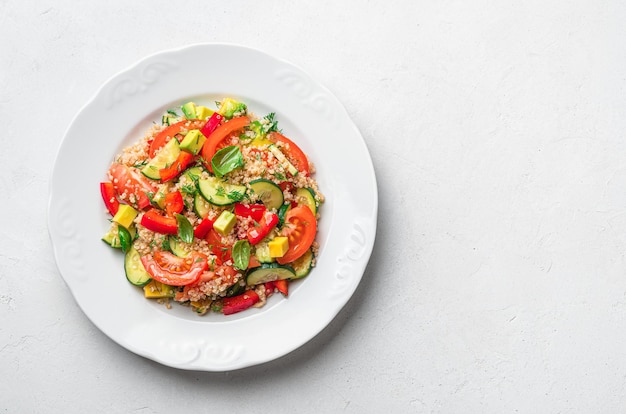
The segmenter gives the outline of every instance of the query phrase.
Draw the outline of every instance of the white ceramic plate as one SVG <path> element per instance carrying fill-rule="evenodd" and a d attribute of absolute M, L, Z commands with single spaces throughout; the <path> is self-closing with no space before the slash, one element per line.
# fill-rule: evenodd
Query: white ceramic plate
<path fill-rule="evenodd" d="M 338 100 L 327 90 L 297 67 L 253 49 L 225 44 L 201 44 L 155 54 L 110 79 L 72 121 L 61 144 L 51 178 L 49 205 L 49 229 L 59 270 L 80 307 L 95 325 L 116 342 L 135 353 L 172 367 L 206 371 L 227 371 L 270 361 L 290 352 L 307 342 L 327 326 L 351 297 L 361 279 L 374 243 L 377 213 L 377 187 L 371 159 L 361 135 Z M 317 172 L 315 176 L 327 200 L 322 207 L 318 238 L 321 247 L 317 266 L 306 279 L 292 283 L 288 299 L 274 294 L 264 307 L 229 316 L 214 313 L 199 317 L 188 308 L 176 304 L 169 310 L 153 301 L 143 299 L 142 290 L 129 284 L 124 275 L 122 254 L 100 241 L 110 225 L 98 188 L 115 154 L 139 138 L 153 121 L 159 122 L 162 111 L 190 100 L 208 105 L 226 96 L 242 99 L 256 115 L 275 111 L 280 128 L 300 146 L 315 163 Z"/>

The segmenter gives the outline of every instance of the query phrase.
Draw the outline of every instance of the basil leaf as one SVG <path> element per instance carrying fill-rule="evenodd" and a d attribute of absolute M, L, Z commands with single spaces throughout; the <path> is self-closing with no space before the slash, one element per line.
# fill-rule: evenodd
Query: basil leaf
<path fill-rule="evenodd" d="M 241 270 L 247 269 L 249 263 L 250 255 L 250 243 L 246 240 L 238 240 L 233 246 L 232 251 L 232 255 L 235 267 Z"/>
<path fill-rule="evenodd" d="M 118 225 L 118 233 L 121 247 L 122 251 L 126 253 L 127 252 L 129 251 L 131 246 L 132 246 L 132 238 L 129 231 L 123 226 L 122 225 Z"/>
<path fill-rule="evenodd" d="M 186 217 L 180 214 L 175 214 L 178 226 L 178 235 L 182 241 L 189 244 L 193 242 L 194 234 L 193 227 Z"/>
<path fill-rule="evenodd" d="M 235 169 L 243 167 L 244 163 L 242 154 L 240 148 L 237 146 L 228 146 L 215 153 L 211 160 L 211 164 L 214 172 L 217 177 L 222 177 Z"/>

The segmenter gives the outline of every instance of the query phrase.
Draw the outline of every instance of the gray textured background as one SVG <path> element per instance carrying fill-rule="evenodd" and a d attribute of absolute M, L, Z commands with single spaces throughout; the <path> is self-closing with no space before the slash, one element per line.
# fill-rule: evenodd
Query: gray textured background
<path fill-rule="evenodd" d="M 626 152 L 626 3 L 619 1 L 383 1 L 223 2 L 121 1 L 93 2 L 0 0 L 0 118 L 3 122 L 0 191 L 0 411 L 11 412 L 167 413 L 172 412 L 435 412 L 523 412 L 622 412 L 626 403 L 626 169 L 623 162 Z M 108 339 L 79 310 L 56 268 L 47 231 L 46 215 L 49 178 L 57 149 L 72 118 L 104 81 L 148 54 L 197 42 L 229 42 L 255 47 L 300 66 L 338 96 L 361 131 L 371 153 L 377 174 L 380 200 L 377 242 L 368 268 L 356 294 L 330 326 L 308 344 L 278 361 L 235 372 L 218 374 L 177 371 L 136 356 Z"/>

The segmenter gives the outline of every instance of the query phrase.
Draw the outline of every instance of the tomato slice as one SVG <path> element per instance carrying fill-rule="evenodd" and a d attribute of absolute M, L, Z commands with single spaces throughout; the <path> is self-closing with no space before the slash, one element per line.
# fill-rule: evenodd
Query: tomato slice
<path fill-rule="evenodd" d="M 156 192 L 156 188 L 149 179 L 142 174 L 139 170 L 117 163 L 113 163 L 108 172 L 114 187 L 115 191 L 118 196 L 125 194 L 126 196 L 125 200 L 136 206 L 140 209 L 144 209 L 150 205 L 150 200 L 147 194 Z M 133 196 L 131 200 L 131 195 Z"/>
<path fill-rule="evenodd" d="M 184 258 L 180 258 L 169 252 L 163 251 L 157 251 L 153 254 L 149 254 L 141 257 L 142 264 L 148 273 L 156 280 L 167 285 L 174 286 L 182 286 L 192 284 L 196 282 L 204 271 L 208 268 L 208 260 L 206 256 L 198 252 L 193 252 L 188 256 Z"/>
<path fill-rule="evenodd" d="M 206 168 L 212 173 L 211 159 L 216 152 L 219 144 L 232 133 L 242 129 L 250 123 L 250 120 L 245 116 L 233 118 L 229 121 L 217 127 L 208 137 L 202 149 L 201 154 L 204 160 Z"/>
<path fill-rule="evenodd" d="M 167 217 L 162 215 L 159 211 L 155 209 L 151 209 L 146 212 L 142 217 L 141 221 L 141 225 L 150 230 L 158 233 L 176 235 L 178 232 L 178 227 L 177 220 L 173 217 Z"/>
<path fill-rule="evenodd" d="M 184 207 L 184 203 L 183 198 L 179 190 L 172 192 L 168 193 L 165 197 L 165 209 L 168 215 L 172 216 L 177 213 L 181 213 Z"/>
<path fill-rule="evenodd" d="M 302 205 L 291 209 L 287 213 L 285 219 L 285 223 L 282 231 L 283 235 L 288 237 L 289 247 L 287 251 L 283 257 L 275 258 L 279 264 L 286 264 L 294 261 L 304 254 L 309 248 L 314 241 L 317 230 L 317 225 L 315 217 L 309 207 Z"/>
<path fill-rule="evenodd" d="M 235 278 L 238 272 L 234 267 L 225 265 L 220 265 L 215 269 L 215 273 L 222 278 L 222 283 L 226 284 L 231 285 L 235 282 Z"/>
<path fill-rule="evenodd" d="M 194 129 L 200 129 L 205 125 L 205 121 L 199 120 L 184 120 L 169 126 L 157 134 L 150 144 L 149 153 L 150 158 L 153 158 L 158 150 L 162 147 L 172 138 L 183 131 L 188 131 Z"/>
<path fill-rule="evenodd" d="M 281 142 L 285 145 L 280 148 L 281 151 L 300 173 L 304 173 L 306 177 L 310 175 L 310 171 L 308 159 L 305 153 L 292 141 L 283 135 L 277 132 L 273 132 L 269 134 L 268 139 L 273 142 Z"/>
<path fill-rule="evenodd" d="M 220 265 L 227 261 L 232 260 L 232 246 L 227 245 L 222 243 L 222 239 L 215 229 L 211 228 L 213 229 L 209 230 L 205 239 L 207 241 L 212 252 L 216 257 L 216 263 Z"/>
<path fill-rule="evenodd" d="M 117 199 L 113 183 L 109 182 L 101 182 L 100 185 L 101 194 L 105 205 L 112 216 L 115 216 L 119 208 L 120 203 Z"/>

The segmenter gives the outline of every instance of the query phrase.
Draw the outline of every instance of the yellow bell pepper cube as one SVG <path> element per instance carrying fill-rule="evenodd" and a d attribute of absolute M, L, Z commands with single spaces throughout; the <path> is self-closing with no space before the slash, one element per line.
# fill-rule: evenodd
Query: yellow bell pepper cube
<path fill-rule="evenodd" d="M 279 257 L 283 257 L 287 251 L 289 247 L 289 243 L 287 237 L 280 236 L 275 238 L 268 243 L 269 249 L 270 257 L 274 258 Z"/>
<path fill-rule="evenodd" d="M 144 286 L 144 294 L 145 298 L 154 299 L 169 298 L 173 298 L 175 295 L 175 291 L 173 287 L 162 283 L 152 279 L 149 283 Z"/>
<path fill-rule="evenodd" d="M 124 204 L 120 204 L 118 211 L 115 215 L 112 220 L 125 228 L 129 229 L 137 215 L 138 215 L 138 211 L 132 207 L 128 205 Z"/>

